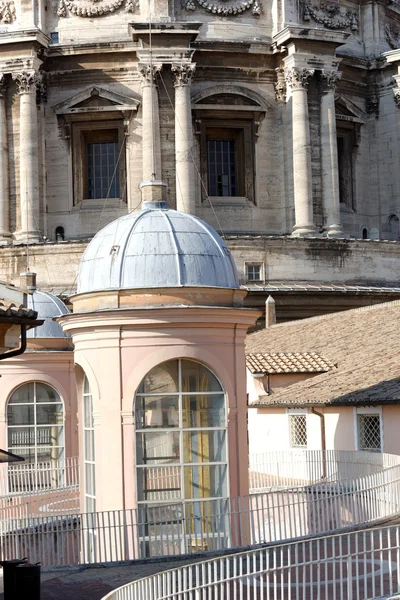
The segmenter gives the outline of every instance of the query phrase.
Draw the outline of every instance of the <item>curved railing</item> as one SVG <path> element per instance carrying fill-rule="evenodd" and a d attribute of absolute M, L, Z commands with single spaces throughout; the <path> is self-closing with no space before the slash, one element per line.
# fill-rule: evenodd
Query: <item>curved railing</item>
<path fill-rule="evenodd" d="M 339 455 L 329 457 L 331 468 L 325 465 L 323 478 L 313 465 L 312 456 L 300 453 L 299 460 L 308 468 L 301 473 L 314 481 L 312 485 L 294 486 L 287 485 L 292 475 L 281 470 L 279 477 L 280 487 L 269 478 L 268 492 L 254 492 L 246 499 L 226 499 L 214 524 L 221 524 L 224 514 L 228 529 L 212 539 L 224 540 L 224 548 L 236 549 L 246 541 L 250 546 L 268 543 L 266 547 L 235 553 L 160 573 L 131 583 L 109 593 L 103 600 L 187 600 L 210 598 L 214 600 L 280 598 L 295 600 L 314 598 L 342 600 L 362 600 L 382 598 L 400 591 L 400 526 L 354 531 L 356 527 L 371 525 L 400 514 L 400 456 L 352 453 L 338 470 L 332 466 L 340 464 Z M 271 463 L 263 456 L 263 461 L 250 461 L 250 473 L 258 473 L 258 482 L 263 485 Z M 197 536 L 192 534 L 196 549 L 221 549 L 221 544 L 208 547 L 204 542 L 204 535 Z M 354 477 L 357 471 L 365 472 L 362 476 Z"/>
<path fill-rule="evenodd" d="M 135 581 L 110 592 L 102 600 L 237 600 L 273 599 L 298 600 L 320 598 L 326 600 L 366 600 L 387 597 L 399 592 L 400 566 L 400 525 L 373 530 L 367 530 L 316 538 L 263 548 L 216 558 L 166 571 Z"/>

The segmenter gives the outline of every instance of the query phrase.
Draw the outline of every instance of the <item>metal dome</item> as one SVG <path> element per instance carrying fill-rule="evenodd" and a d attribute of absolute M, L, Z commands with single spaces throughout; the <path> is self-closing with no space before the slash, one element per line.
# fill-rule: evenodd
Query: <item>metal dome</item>
<path fill-rule="evenodd" d="M 124 216 L 109 224 L 98 233 L 89 244 L 82 258 L 79 270 L 77 292 L 81 293 L 113 289 L 133 289 L 175 287 L 206 287 L 239 288 L 239 283 L 233 259 L 224 241 L 210 226 L 195 216 L 170 210 L 165 202 L 145 202 L 142 209 Z"/>
<path fill-rule="evenodd" d="M 27 335 L 28 338 L 55 338 L 70 337 L 64 333 L 60 325 L 52 320 L 53 317 L 57 317 L 66 314 L 71 313 L 64 303 L 57 297 L 50 293 L 36 290 L 32 294 L 28 294 L 27 302 L 28 308 L 35 310 L 38 314 L 38 319 L 44 319 L 44 324 L 38 327 L 28 330 Z"/>

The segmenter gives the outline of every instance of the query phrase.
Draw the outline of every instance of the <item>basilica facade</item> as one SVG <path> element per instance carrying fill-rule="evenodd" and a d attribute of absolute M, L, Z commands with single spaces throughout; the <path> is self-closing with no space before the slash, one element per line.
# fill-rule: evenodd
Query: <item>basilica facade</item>
<path fill-rule="evenodd" d="M 398 68 L 400 64 L 400 6 L 395 2 L 348 1 L 325 3 L 318 0 L 183 0 L 179 3 L 168 0 L 6 0 L 0 9 L 0 278 L 17 283 L 20 272 L 25 270 L 26 245 L 41 288 L 68 296 L 75 291 L 78 265 L 88 241 L 107 223 L 136 209 L 146 197 L 145 182 L 161 181 L 163 192 L 157 200 L 166 199 L 170 207 L 202 218 L 224 236 L 236 262 L 241 283 L 248 287 L 254 306 L 263 302 L 267 292 L 276 295 L 278 312 L 291 309 L 288 293 L 294 296 L 293 305 L 300 306 L 303 292 L 314 300 L 314 315 L 331 302 L 339 308 L 390 299 L 400 295 L 397 279 L 399 252 L 400 180 Z"/>

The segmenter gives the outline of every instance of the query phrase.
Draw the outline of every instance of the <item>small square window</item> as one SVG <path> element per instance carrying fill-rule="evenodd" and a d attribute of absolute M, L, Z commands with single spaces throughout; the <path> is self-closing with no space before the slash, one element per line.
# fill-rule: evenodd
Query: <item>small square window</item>
<path fill-rule="evenodd" d="M 289 414 L 290 440 L 290 446 L 293 448 L 307 448 L 307 414 Z"/>
<path fill-rule="evenodd" d="M 263 267 L 262 263 L 249 263 L 247 264 L 246 265 L 246 277 L 247 281 L 252 282 L 259 282 L 263 280 Z"/>
<path fill-rule="evenodd" d="M 358 430 L 359 450 L 381 452 L 381 439 L 380 414 L 369 414 L 358 414 L 357 417 Z"/>
<path fill-rule="evenodd" d="M 50 33 L 51 43 L 54 44 L 58 44 L 59 42 L 59 33 L 57 32 L 52 32 Z"/>

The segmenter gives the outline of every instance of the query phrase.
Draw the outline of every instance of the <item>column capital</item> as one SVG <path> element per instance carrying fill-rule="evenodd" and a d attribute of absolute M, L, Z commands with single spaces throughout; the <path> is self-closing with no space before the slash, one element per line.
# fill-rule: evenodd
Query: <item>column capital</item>
<path fill-rule="evenodd" d="M 8 76 L 4 73 L 0 73 L 0 97 L 3 97 L 6 92 L 7 88 L 8 88 L 9 80 Z"/>
<path fill-rule="evenodd" d="M 37 86 L 41 83 L 42 79 L 42 73 L 37 71 L 23 71 L 19 73 L 13 73 L 12 76 L 13 80 L 16 81 L 18 88 L 18 93 L 20 94 L 36 92 Z"/>
<path fill-rule="evenodd" d="M 334 70 L 328 71 L 321 71 L 320 80 L 322 91 L 325 92 L 334 91 L 337 85 L 341 78 L 342 73 Z"/>
<path fill-rule="evenodd" d="M 185 63 L 183 64 L 172 64 L 171 70 L 173 74 L 174 80 L 174 87 L 181 87 L 185 86 L 190 85 L 196 68 L 196 65 L 193 63 Z"/>
<path fill-rule="evenodd" d="M 142 85 L 151 85 L 155 83 L 155 79 L 157 74 L 161 72 L 162 64 L 139 63 L 138 70 L 142 78 Z"/>
<path fill-rule="evenodd" d="M 315 70 L 312 69 L 293 67 L 286 72 L 285 80 L 292 90 L 298 90 L 303 89 L 307 90 L 309 80 L 314 74 Z"/>

